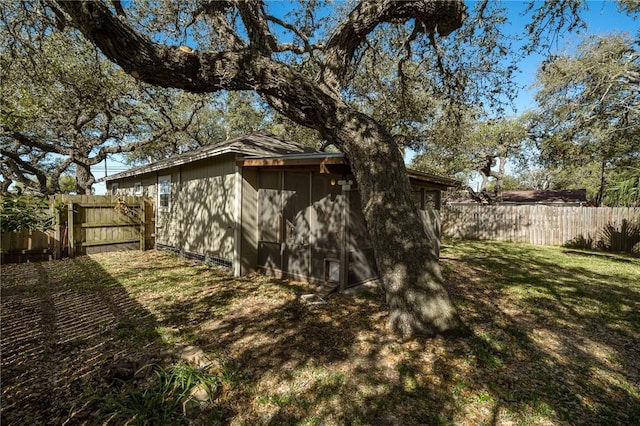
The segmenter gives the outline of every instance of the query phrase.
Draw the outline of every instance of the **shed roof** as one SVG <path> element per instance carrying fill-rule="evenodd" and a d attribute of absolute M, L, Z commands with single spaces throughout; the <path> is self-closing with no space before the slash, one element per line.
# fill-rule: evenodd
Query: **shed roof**
<path fill-rule="evenodd" d="M 99 179 L 98 182 L 106 181 L 107 182 L 157 171 L 163 170 L 201 160 L 227 154 L 239 154 L 243 157 L 237 163 L 244 167 L 272 167 L 289 166 L 342 165 L 348 168 L 348 161 L 343 153 L 330 153 L 318 151 L 310 147 L 305 146 L 260 132 L 255 132 L 248 135 L 210 145 L 185 153 Z M 459 181 L 445 177 L 413 170 L 408 170 L 407 175 L 413 183 L 424 183 L 441 188 L 459 186 Z"/>
<path fill-rule="evenodd" d="M 238 154 L 251 156 L 260 155 L 279 155 L 299 153 L 313 153 L 317 152 L 315 149 L 260 132 L 254 132 L 247 135 L 203 147 L 146 165 L 138 167 L 116 174 L 99 179 L 98 182 L 107 181 L 111 181 L 166 169 L 200 160 L 214 157 L 225 154 Z"/>
<path fill-rule="evenodd" d="M 335 165 L 340 165 L 348 167 L 349 163 L 344 153 L 329 153 L 316 151 L 311 153 L 301 153 L 278 155 L 257 155 L 244 157 L 236 162 L 243 167 L 289 167 L 320 166 L 320 171 L 329 172 L 328 167 Z M 454 179 L 410 169 L 407 169 L 407 175 L 413 184 L 421 184 L 446 190 L 447 187 L 455 187 L 460 185 L 460 182 Z"/>

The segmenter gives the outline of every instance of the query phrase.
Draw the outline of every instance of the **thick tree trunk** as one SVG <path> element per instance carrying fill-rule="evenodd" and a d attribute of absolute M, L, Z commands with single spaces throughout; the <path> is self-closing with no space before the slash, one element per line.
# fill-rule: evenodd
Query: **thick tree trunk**
<path fill-rule="evenodd" d="M 401 153 L 390 135 L 377 122 L 352 110 L 334 134 L 337 142 L 348 156 L 362 199 L 363 208 L 389 308 L 389 325 L 394 332 L 403 336 L 424 335 L 459 335 L 466 331 L 444 285 L 435 249 L 436 242 L 429 240 L 411 197 L 410 187 Z"/>
<path fill-rule="evenodd" d="M 603 160 L 601 161 L 600 182 L 598 192 L 595 199 L 595 206 L 599 208 L 602 204 L 602 203 L 604 196 L 604 190 L 606 183 L 606 178 L 605 180 L 606 172 L 606 162 L 607 161 Z"/>
<path fill-rule="evenodd" d="M 95 179 L 90 171 L 90 168 L 76 163 L 76 192 L 81 195 L 90 194 L 92 193 L 92 186 L 95 181 Z"/>
<path fill-rule="evenodd" d="M 69 14 L 77 27 L 111 59 L 132 75 L 150 83 L 197 92 L 211 92 L 219 90 L 255 90 L 269 102 L 271 106 L 299 124 L 318 130 L 346 154 L 359 187 L 367 223 L 390 312 L 389 322 L 393 331 L 404 336 L 446 334 L 462 334 L 465 329 L 447 293 L 434 250 L 435 243 L 426 234 L 412 199 L 409 183 L 401 154 L 390 135 L 373 119 L 350 108 L 342 99 L 336 86 L 346 64 L 338 59 L 352 48 L 331 42 L 322 78 L 317 80 L 301 74 L 294 68 L 273 60 L 268 53 L 263 55 L 259 49 L 207 53 L 154 44 L 127 25 L 100 3 L 58 1 L 58 6 Z M 464 17 L 463 1 L 419 2 L 384 2 L 383 6 L 376 6 L 374 2 L 356 8 L 349 18 L 350 24 L 339 28 L 332 40 L 344 39 L 341 34 L 362 37 L 373 23 L 418 17 L 442 33 L 458 28 Z M 361 33 L 341 29 L 362 28 Z"/>

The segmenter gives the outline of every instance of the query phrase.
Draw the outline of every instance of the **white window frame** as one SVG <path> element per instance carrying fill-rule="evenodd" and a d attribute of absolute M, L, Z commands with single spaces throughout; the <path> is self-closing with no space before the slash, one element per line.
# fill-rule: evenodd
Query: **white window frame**
<path fill-rule="evenodd" d="M 143 189 L 142 182 L 135 182 L 134 185 L 134 195 L 138 196 L 142 196 L 143 194 Z"/>
<path fill-rule="evenodd" d="M 171 205 L 171 175 L 158 176 L 158 192 L 157 190 L 158 208 L 160 210 L 168 210 Z M 166 196 L 166 205 L 163 205 L 163 196 Z"/>
<path fill-rule="evenodd" d="M 119 184 L 116 182 L 115 182 L 111 184 L 111 195 L 113 195 L 114 196 L 118 194 Z"/>

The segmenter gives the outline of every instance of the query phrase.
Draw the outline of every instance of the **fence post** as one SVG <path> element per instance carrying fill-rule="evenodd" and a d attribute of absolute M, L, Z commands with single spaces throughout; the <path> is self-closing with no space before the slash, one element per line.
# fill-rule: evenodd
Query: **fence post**
<path fill-rule="evenodd" d="M 140 211 L 139 215 L 140 225 L 140 250 L 142 251 L 146 250 L 146 223 L 145 202 L 144 197 L 140 197 Z"/>
<path fill-rule="evenodd" d="M 75 246 L 74 223 L 74 204 L 71 200 L 68 203 L 68 213 L 67 217 L 68 221 L 67 228 L 69 257 L 71 258 L 75 257 Z"/>
<path fill-rule="evenodd" d="M 56 208 L 56 198 L 53 194 L 49 197 L 50 203 L 50 213 L 52 217 L 53 221 L 54 230 L 53 253 L 53 259 L 58 261 L 61 257 L 61 234 L 60 217 L 59 213 Z"/>

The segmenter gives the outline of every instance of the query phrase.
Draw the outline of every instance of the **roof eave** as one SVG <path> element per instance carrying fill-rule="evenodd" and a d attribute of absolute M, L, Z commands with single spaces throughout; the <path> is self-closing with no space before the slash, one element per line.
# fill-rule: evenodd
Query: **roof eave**
<path fill-rule="evenodd" d="M 96 182 L 107 182 L 146 174 L 168 169 L 190 163 L 227 154 L 242 154 L 241 150 L 230 147 L 224 147 L 219 150 L 215 150 L 203 152 L 196 155 L 164 159 L 157 162 L 142 166 L 119 173 L 98 179 Z"/>
<path fill-rule="evenodd" d="M 433 184 L 437 184 L 446 187 L 458 187 L 462 185 L 460 181 L 442 176 L 436 175 L 415 170 L 411 169 L 407 169 L 407 174 L 410 179 L 416 180 Z"/>

